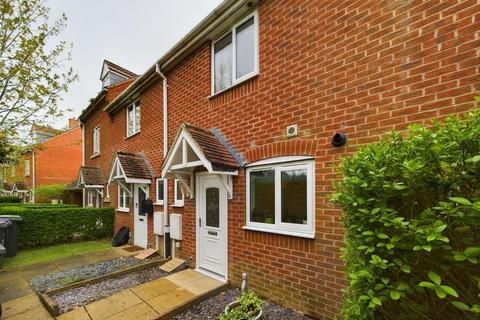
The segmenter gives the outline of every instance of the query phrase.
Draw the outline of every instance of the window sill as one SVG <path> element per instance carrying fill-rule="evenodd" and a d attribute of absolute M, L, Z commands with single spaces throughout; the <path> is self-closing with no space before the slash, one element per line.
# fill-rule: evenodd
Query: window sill
<path fill-rule="evenodd" d="M 223 94 L 241 85 L 246 82 L 258 77 L 259 73 L 260 72 L 256 72 L 254 73 L 242 80 L 234 84 L 229 87 L 222 90 L 218 92 L 214 93 L 208 97 L 209 100 L 213 99 L 218 96 Z"/>
<path fill-rule="evenodd" d="M 163 202 L 154 202 L 153 204 L 158 206 L 162 206 L 163 204 Z"/>
<path fill-rule="evenodd" d="M 139 132 L 141 131 L 138 131 L 134 133 L 125 137 L 124 139 L 126 140 L 135 136 L 141 133 Z"/>
<path fill-rule="evenodd" d="M 173 204 L 175 205 L 171 205 L 171 207 L 179 208 L 183 208 L 185 206 L 182 204 Z"/>
<path fill-rule="evenodd" d="M 126 208 L 117 208 L 116 211 L 119 212 L 125 213 L 129 213 L 130 210 Z"/>
<path fill-rule="evenodd" d="M 282 230 L 265 228 L 253 226 L 243 226 L 242 229 L 252 231 L 271 233 L 284 235 L 291 236 L 305 238 L 312 239 L 316 238 L 314 233 L 309 233 L 290 231 Z"/>
<path fill-rule="evenodd" d="M 91 154 L 90 159 L 93 159 L 100 156 L 101 154 L 102 153 L 97 153 L 92 155 Z"/>

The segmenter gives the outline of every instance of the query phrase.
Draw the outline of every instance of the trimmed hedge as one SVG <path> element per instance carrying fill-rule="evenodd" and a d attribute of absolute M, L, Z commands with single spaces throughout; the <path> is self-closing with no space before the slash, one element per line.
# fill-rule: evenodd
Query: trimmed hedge
<path fill-rule="evenodd" d="M 30 207 L 26 206 L 0 206 L 0 215 L 17 215 L 21 216 L 23 220 L 20 224 L 19 243 L 19 247 L 23 248 L 50 244 L 70 242 L 73 240 L 90 240 L 111 237 L 114 230 L 114 208 L 92 208 L 70 207 Z"/>
<path fill-rule="evenodd" d="M 76 205 L 64 204 L 57 204 L 37 203 L 33 204 L 29 203 L 0 203 L 0 207 L 20 207 L 24 208 L 37 209 L 41 208 L 48 209 L 69 208 L 78 208 L 80 207 Z"/>
<path fill-rule="evenodd" d="M 407 135 L 395 131 L 381 141 L 359 150 L 354 156 L 344 158 L 340 167 L 344 179 L 336 184 L 336 192 L 332 199 L 343 207 L 346 243 L 344 257 L 347 263 L 347 275 L 349 282 L 343 307 L 344 319 L 407 320 L 433 319 L 438 320 L 463 319 L 480 319 L 480 111 L 476 110 L 461 117 L 452 116 L 443 123 L 437 122 L 431 127 L 416 125 L 410 127 Z"/>
<path fill-rule="evenodd" d="M 11 203 L 9 204 L 19 203 L 21 202 L 20 198 L 15 196 L 1 196 L 0 199 L 0 203 Z"/>

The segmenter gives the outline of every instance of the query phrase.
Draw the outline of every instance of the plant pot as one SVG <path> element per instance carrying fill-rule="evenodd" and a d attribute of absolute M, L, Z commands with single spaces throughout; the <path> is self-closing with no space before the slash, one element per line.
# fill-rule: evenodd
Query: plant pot
<path fill-rule="evenodd" d="M 228 315 L 228 311 L 232 308 L 239 306 L 240 302 L 238 301 L 233 301 L 226 306 L 224 311 L 225 315 Z M 252 319 L 257 320 L 264 318 L 263 317 L 263 311 L 261 307 L 260 308 L 257 315 Z"/>

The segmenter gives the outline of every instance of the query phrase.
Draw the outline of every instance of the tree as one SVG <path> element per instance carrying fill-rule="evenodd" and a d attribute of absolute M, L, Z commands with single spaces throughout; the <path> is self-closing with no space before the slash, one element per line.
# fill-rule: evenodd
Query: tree
<path fill-rule="evenodd" d="M 66 65 L 71 59 L 69 48 L 65 41 L 55 41 L 57 37 L 65 27 L 67 19 L 65 14 L 51 24 L 48 20 L 50 8 L 46 5 L 44 0 L 0 0 L 0 131 L 11 138 L 34 123 L 44 123 L 46 120 L 61 116 L 65 110 L 58 106 L 62 93 L 67 91 L 70 84 L 77 79 L 77 75 L 72 68 Z"/>

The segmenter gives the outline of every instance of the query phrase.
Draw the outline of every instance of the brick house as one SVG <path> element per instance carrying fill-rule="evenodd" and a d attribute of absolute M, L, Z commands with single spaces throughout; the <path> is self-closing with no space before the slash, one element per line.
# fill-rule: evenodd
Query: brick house
<path fill-rule="evenodd" d="M 18 165 L 23 168 L 22 173 L 28 189 L 31 190 L 39 186 L 43 185 L 62 184 L 66 185 L 76 178 L 78 173 L 78 169 L 82 163 L 82 132 L 79 123 L 76 119 L 69 119 L 68 128 L 64 131 L 56 130 L 48 127 L 34 126 L 32 130 L 32 137 L 34 145 L 31 149 L 26 152 L 23 161 Z M 31 202 L 35 202 L 35 196 L 32 192 Z"/>
<path fill-rule="evenodd" d="M 84 134 L 84 165 L 79 174 L 79 185 L 84 177 L 82 170 L 93 170 L 96 177 L 85 189 L 84 201 L 92 205 L 109 205 L 117 208 L 115 227 L 130 227 L 132 242 L 143 247 L 156 247 L 163 255 L 187 258 L 197 270 L 239 285 L 242 272 L 249 273 L 250 287 L 261 295 L 321 319 L 334 319 L 339 313 L 345 281 L 340 249 L 343 244 L 341 212 L 328 201 L 335 175 L 334 166 L 341 156 L 352 153 L 356 146 L 374 141 L 390 129 L 402 130 L 412 122 L 424 123 L 471 109 L 474 94 L 480 89 L 478 70 L 480 59 L 480 6 L 477 1 L 442 2 L 366 1 L 356 2 L 312 0 L 308 1 L 226 0 L 140 77 L 130 72 L 108 82 L 80 117 Z M 346 145 L 337 148 L 331 144 L 335 134 L 343 134 L 348 140 Z M 142 200 L 152 198 L 156 214 L 144 213 Z M 103 201 L 93 202 L 93 195 Z"/>

